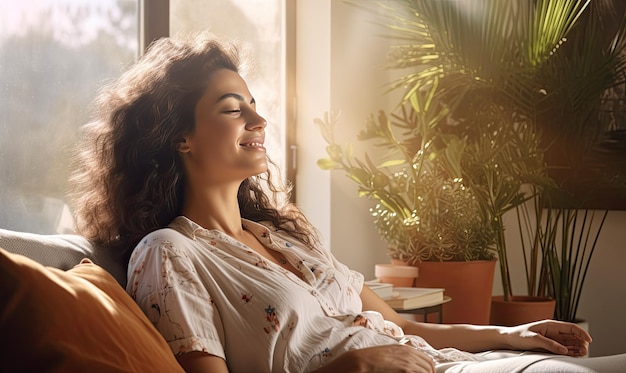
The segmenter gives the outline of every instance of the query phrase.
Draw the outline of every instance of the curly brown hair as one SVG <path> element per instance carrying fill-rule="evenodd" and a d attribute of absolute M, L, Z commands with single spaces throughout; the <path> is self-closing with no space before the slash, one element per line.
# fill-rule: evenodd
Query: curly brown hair
<path fill-rule="evenodd" d="M 73 161 L 73 172 L 70 179 L 72 206 L 78 232 L 99 245 L 131 250 L 147 233 L 166 226 L 181 213 L 183 202 L 183 168 L 177 145 L 185 135 L 194 131 L 194 107 L 207 88 L 207 81 L 213 71 L 225 68 L 239 73 L 239 52 L 233 44 L 218 41 L 214 36 L 205 33 L 189 40 L 161 39 L 152 44 L 144 56 L 118 79 L 103 88 L 94 103 L 94 120 L 82 128 L 82 138 Z M 242 217 L 255 221 L 270 221 L 277 227 L 286 230 L 310 247 L 314 247 L 318 241 L 316 231 L 294 205 L 287 202 L 289 189 L 274 180 L 268 172 L 244 180 L 237 193 Z"/>

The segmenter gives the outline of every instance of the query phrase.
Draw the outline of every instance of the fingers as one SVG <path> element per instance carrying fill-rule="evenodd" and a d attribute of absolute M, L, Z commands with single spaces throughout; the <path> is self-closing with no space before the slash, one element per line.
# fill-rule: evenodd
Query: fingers
<path fill-rule="evenodd" d="M 432 358 L 423 353 L 419 353 L 423 355 L 422 357 L 418 362 L 418 367 L 422 370 L 419 370 L 425 372 L 430 373 L 435 373 L 436 369 L 435 364 Z"/>
<path fill-rule="evenodd" d="M 589 344 L 592 340 L 591 336 L 585 330 L 574 324 L 560 322 L 562 323 L 557 324 L 563 328 L 553 335 L 551 333 L 547 333 L 547 337 L 553 339 L 568 349 L 564 354 L 571 356 L 583 356 L 587 354 Z"/>
<path fill-rule="evenodd" d="M 582 336 L 569 334 L 561 337 L 560 343 L 566 347 L 568 351 L 567 351 L 566 355 L 571 356 L 582 356 L 586 355 L 588 351 L 589 341 Z"/>
<path fill-rule="evenodd" d="M 435 373 L 436 370 L 434 360 L 430 356 L 423 352 L 414 348 L 415 347 L 406 346 L 411 349 L 405 352 L 412 356 L 411 360 L 415 362 L 415 372 Z M 412 367 L 407 366 L 407 371 L 412 372 L 414 370 L 410 368 Z"/>
<path fill-rule="evenodd" d="M 538 339 L 540 346 L 537 346 L 541 349 L 544 349 L 550 352 L 557 354 L 564 355 L 568 353 L 569 349 L 565 346 L 558 342 L 552 339 L 546 337 L 540 334 L 536 334 L 536 339 Z"/>
<path fill-rule="evenodd" d="M 418 372 L 431 373 L 435 373 L 436 371 L 436 369 L 434 364 L 431 359 L 430 361 L 421 361 L 419 365 L 418 363 L 418 368 L 419 368 Z"/>
<path fill-rule="evenodd" d="M 567 323 L 557 322 L 557 324 L 544 324 L 542 330 L 536 330 L 534 337 L 539 344 L 538 348 L 557 354 L 572 356 L 583 356 L 587 354 L 588 348 L 591 338 L 588 333 L 581 329 L 582 333 L 579 333 L 578 327 L 572 324 Z"/>
<path fill-rule="evenodd" d="M 592 338 L 589 333 L 577 325 L 575 324 L 570 324 L 571 328 L 569 333 L 574 334 L 583 338 L 586 342 L 590 343 L 592 342 Z"/>
<path fill-rule="evenodd" d="M 387 345 L 355 350 L 350 350 L 351 358 L 358 361 L 357 366 L 368 372 L 403 373 L 409 372 L 413 373 L 417 372 L 422 373 L 435 373 L 435 364 L 432 358 L 425 353 L 413 347 L 406 345 Z"/>
<path fill-rule="evenodd" d="M 588 346 L 584 345 L 567 345 L 565 346 L 568 350 L 566 354 L 568 356 L 576 357 L 585 356 L 588 352 Z"/>
<path fill-rule="evenodd" d="M 552 333 L 557 333 L 563 335 L 574 335 L 580 337 L 585 341 L 589 343 L 593 340 L 592 339 L 588 332 L 583 329 L 579 326 L 573 323 L 551 320 L 541 326 L 545 327 L 546 333 L 541 333 L 548 336 Z"/>

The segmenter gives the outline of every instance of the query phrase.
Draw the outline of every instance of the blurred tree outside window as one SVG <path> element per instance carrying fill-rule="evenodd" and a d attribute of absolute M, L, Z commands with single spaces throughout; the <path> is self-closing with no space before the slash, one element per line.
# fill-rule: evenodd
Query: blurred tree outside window
<path fill-rule="evenodd" d="M 89 109 L 99 87 L 107 80 L 118 76 L 135 60 L 138 53 L 138 0 L 30 0 L 26 1 L 0 0 L 0 118 L 0 228 L 46 234 L 73 232 L 72 221 L 65 199 L 68 174 L 68 160 L 72 145 L 76 142 L 79 127 L 88 122 Z"/>

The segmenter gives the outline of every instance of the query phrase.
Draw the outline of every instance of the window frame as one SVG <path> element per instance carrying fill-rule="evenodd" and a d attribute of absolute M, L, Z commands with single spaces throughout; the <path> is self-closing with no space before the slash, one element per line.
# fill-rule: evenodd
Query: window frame
<path fill-rule="evenodd" d="M 297 190 L 296 186 L 297 168 L 297 156 L 298 152 L 297 141 L 297 105 L 296 82 L 296 25 L 297 9 L 296 0 L 285 0 L 285 40 L 285 49 L 284 53 L 286 74 L 285 79 L 285 116 L 286 120 L 285 127 L 286 145 L 285 151 L 286 168 L 285 173 L 287 181 L 293 185 L 290 198 L 291 202 L 295 203 Z"/>
<path fill-rule="evenodd" d="M 170 10 L 169 0 L 138 0 L 139 33 L 138 37 L 139 45 L 138 49 L 140 57 L 143 54 L 152 42 L 160 38 L 169 36 L 169 8 Z"/>

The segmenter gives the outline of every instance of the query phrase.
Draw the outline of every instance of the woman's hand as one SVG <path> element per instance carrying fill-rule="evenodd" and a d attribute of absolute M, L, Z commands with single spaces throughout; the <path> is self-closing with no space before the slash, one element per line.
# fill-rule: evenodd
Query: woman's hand
<path fill-rule="evenodd" d="M 589 344 L 592 340 L 590 335 L 586 331 L 574 324 L 565 322 L 550 320 L 545 320 L 527 324 L 511 327 L 506 331 L 509 340 L 510 348 L 518 350 L 545 350 L 557 354 L 572 356 L 583 356 L 587 354 Z"/>
<path fill-rule="evenodd" d="M 328 372 L 368 372 L 401 373 L 408 372 L 431 373 L 435 373 L 435 364 L 431 357 L 413 347 L 406 345 L 387 345 L 354 350 L 345 353 L 326 366 L 316 371 L 317 373 Z"/>

